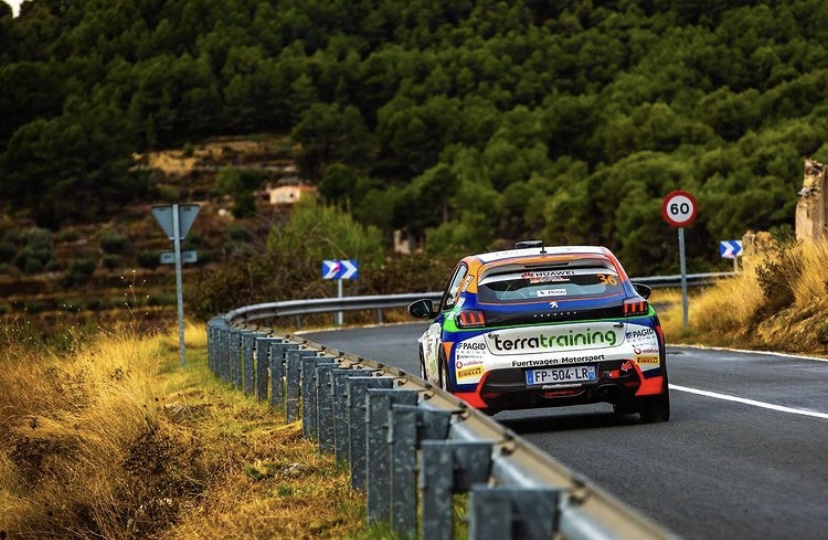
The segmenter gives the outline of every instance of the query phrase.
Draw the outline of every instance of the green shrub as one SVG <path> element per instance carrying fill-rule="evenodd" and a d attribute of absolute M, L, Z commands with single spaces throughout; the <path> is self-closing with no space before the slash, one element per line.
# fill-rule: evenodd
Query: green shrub
<path fill-rule="evenodd" d="M 121 254 L 125 252 L 129 242 L 128 238 L 124 235 L 120 233 L 110 231 L 106 231 L 101 234 L 99 238 L 99 244 L 102 251 L 107 254 Z"/>
<path fill-rule="evenodd" d="M 37 274 L 42 272 L 44 268 L 42 263 L 36 258 L 32 257 L 22 258 L 22 270 L 28 275 L 32 275 Z"/>
<path fill-rule="evenodd" d="M 96 261 L 86 258 L 78 258 L 70 261 L 67 269 L 64 274 L 63 281 L 64 286 L 82 285 L 88 283 L 94 273 L 96 266 Z"/>
<path fill-rule="evenodd" d="M 224 232 L 226 237 L 233 242 L 241 242 L 245 243 L 253 240 L 253 234 L 243 226 L 236 223 L 232 223 L 226 227 Z"/>
<path fill-rule="evenodd" d="M 181 200 L 181 191 L 179 187 L 167 184 L 162 184 L 157 186 L 159 198 L 164 202 L 175 203 Z"/>
<path fill-rule="evenodd" d="M 157 293 L 152 295 L 147 298 L 147 305 L 152 306 L 162 306 L 177 305 L 177 298 L 176 294 L 172 293 Z"/>
<path fill-rule="evenodd" d="M 760 315 L 773 314 L 792 305 L 795 300 L 795 294 L 794 287 L 802 272 L 802 256 L 795 243 L 789 242 L 781 245 L 777 258 L 757 265 L 756 270 L 757 281 L 764 293 L 764 301 L 760 311 Z"/>
<path fill-rule="evenodd" d="M 160 264 L 160 253 L 157 251 L 143 251 L 137 254 L 138 265 L 143 268 L 153 269 L 158 267 Z"/>
<path fill-rule="evenodd" d="M 31 314 L 38 314 L 43 312 L 47 308 L 46 303 L 40 300 L 31 300 L 26 302 L 24 310 Z"/>
<path fill-rule="evenodd" d="M 17 249 L 11 241 L 5 240 L 0 241 L 0 263 L 5 263 L 12 262 L 14 258 L 17 253 Z"/>
<path fill-rule="evenodd" d="M 81 234 L 76 230 L 72 228 L 62 229 L 56 234 L 55 241 L 59 243 L 75 242 L 81 238 Z"/>
<path fill-rule="evenodd" d="M 117 268 L 121 267 L 121 258 L 116 255 L 111 255 L 107 254 L 102 257 L 102 263 L 104 267 L 111 270 Z"/>

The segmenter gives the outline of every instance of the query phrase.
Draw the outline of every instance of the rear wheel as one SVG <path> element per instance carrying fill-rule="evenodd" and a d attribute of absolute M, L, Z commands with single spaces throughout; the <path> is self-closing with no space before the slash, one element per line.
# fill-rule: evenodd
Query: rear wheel
<path fill-rule="evenodd" d="M 447 369 L 446 360 L 441 352 L 438 359 L 438 370 L 440 387 L 446 391 L 451 392 L 450 383 L 448 379 L 447 373 Z"/>
<path fill-rule="evenodd" d="M 667 422 L 670 417 L 670 403 L 668 387 L 668 381 L 666 373 L 663 380 L 662 394 L 639 398 L 639 412 L 642 422 L 647 423 L 652 423 Z"/>

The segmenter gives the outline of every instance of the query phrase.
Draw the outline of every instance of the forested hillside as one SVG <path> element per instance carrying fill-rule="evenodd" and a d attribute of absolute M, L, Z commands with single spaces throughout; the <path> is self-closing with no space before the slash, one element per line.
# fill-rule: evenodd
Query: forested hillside
<path fill-rule="evenodd" d="M 828 3 L 823 0 L 520 1 L 468 0 L 118 0 L 36 0 L 24 3 L 19 18 L 0 0 L 0 205 L 13 216 L 31 216 L 39 226 L 53 229 L 97 218 L 124 204 L 151 201 L 156 194 L 151 175 L 131 173 L 132 153 L 197 142 L 211 136 L 262 133 L 291 134 L 302 176 L 316 183 L 323 197 L 349 210 L 357 221 L 380 228 L 388 239 L 393 228 L 404 228 L 432 253 L 489 247 L 498 239 L 540 237 L 551 243 L 601 243 L 616 250 L 634 274 L 672 271 L 677 265 L 675 232 L 660 217 L 661 199 L 678 187 L 696 194 L 701 211 L 687 238 L 692 272 L 718 263 L 717 240 L 739 238 L 747 230 L 791 226 L 805 155 L 828 162 Z"/>

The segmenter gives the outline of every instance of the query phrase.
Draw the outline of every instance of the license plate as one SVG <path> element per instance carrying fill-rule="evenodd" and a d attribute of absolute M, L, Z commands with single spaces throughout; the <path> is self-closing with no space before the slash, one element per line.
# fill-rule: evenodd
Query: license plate
<path fill-rule="evenodd" d="M 527 386 L 537 385 L 591 381 L 596 381 L 595 366 L 580 366 L 538 369 L 527 370 L 525 374 Z"/>

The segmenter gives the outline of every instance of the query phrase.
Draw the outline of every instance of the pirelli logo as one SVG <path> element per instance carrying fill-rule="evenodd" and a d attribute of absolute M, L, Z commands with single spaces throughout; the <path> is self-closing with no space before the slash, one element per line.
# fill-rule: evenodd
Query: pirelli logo
<path fill-rule="evenodd" d="M 483 374 L 484 370 L 482 366 L 477 366 L 473 367 L 465 368 L 457 370 L 457 378 L 466 378 L 470 377 L 479 376 Z"/>

